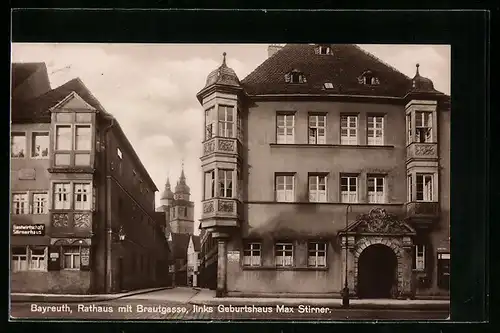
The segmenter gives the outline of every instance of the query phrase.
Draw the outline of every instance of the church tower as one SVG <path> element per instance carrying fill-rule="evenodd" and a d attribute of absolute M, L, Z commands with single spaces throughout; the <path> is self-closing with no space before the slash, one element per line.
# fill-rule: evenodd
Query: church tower
<path fill-rule="evenodd" d="M 167 193 L 169 197 L 173 197 L 173 199 L 166 198 L 165 204 L 166 202 L 168 209 L 166 216 L 169 222 L 169 228 L 171 233 L 184 234 L 194 234 L 194 203 L 190 199 L 190 189 L 186 182 L 186 178 L 184 172 L 184 166 L 182 166 L 181 176 L 177 182 L 174 194 L 170 189 L 170 184 L 167 182 L 166 189 L 168 185 L 169 193 Z M 163 201 L 162 206 L 163 208 Z"/>

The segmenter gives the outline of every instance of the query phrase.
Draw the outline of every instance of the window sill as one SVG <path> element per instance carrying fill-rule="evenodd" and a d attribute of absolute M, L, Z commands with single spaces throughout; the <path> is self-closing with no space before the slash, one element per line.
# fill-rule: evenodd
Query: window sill
<path fill-rule="evenodd" d="M 91 167 L 87 167 L 83 166 L 84 167 L 66 166 L 55 166 L 57 167 L 52 167 L 48 169 L 49 174 L 50 173 L 64 172 L 77 173 L 94 173 L 95 169 Z"/>
<path fill-rule="evenodd" d="M 271 266 L 242 266 L 243 271 L 244 270 L 262 270 L 283 271 L 327 271 L 329 267 L 291 267 Z"/>
<path fill-rule="evenodd" d="M 389 148 L 391 149 L 395 147 L 394 145 L 358 145 L 336 144 L 299 144 L 273 143 L 268 144 L 272 147 L 288 147 L 303 148 L 307 147 L 312 148 L 364 148 L 362 149 L 371 148 Z"/>

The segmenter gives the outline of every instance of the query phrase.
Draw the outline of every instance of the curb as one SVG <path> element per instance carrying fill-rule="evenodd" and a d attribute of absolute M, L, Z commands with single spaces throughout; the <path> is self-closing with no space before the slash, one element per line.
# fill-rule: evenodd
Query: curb
<path fill-rule="evenodd" d="M 199 301 L 195 300 L 188 303 L 190 304 L 197 305 L 218 306 L 220 305 L 237 307 L 244 306 L 268 306 L 275 307 L 279 305 L 296 308 L 300 305 L 315 307 L 326 307 L 338 309 L 344 309 L 341 303 L 334 303 L 316 304 L 309 302 L 304 302 L 299 304 L 295 303 L 277 302 L 265 302 L 251 303 L 251 301 L 244 303 L 240 301 L 238 302 L 233 302 L 226 300 L 218 302 L 215 300 L 201 300 Z M 443 304 L 437 303 L 411 304 L 384 304 L 350 303 L 349 309 L 355 309 L 378 310 L 382 309 L 389 310 L 425 310 L 448 311 L 450 310 L 450 303 L 444 303 Z"/>
<path fill-rule="evenodd" d="M 21 294 L 15 295 L 11 295 L 10 299 L 11 303 L 22 302 L 35 302 L 48 303 L 52 302 L 57 303 L 69 303 L 92 302 L 90 301 L 100 302 L 108 300 L 113 300 L 118 299 L 129 296 L 143 294 L 163 290 L 170 289 L 173 287 L 164 287 L 160 288 L 156 288 L 147 290 L 141 290 L 133 291 L 125 293 L 117 294 L 104 294 L 88 295 L 84 296 L 80 295 L 62 296 L 47 296 L 42 294 L 38 295 L 25 295 Z"/>

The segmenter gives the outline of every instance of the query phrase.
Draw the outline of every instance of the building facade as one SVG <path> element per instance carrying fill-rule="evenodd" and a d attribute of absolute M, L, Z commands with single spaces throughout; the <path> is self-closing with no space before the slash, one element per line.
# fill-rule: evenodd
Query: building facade
<path fill-rule="evenodd" d="M 204 192 L 201 227 L 217 244 L 214 250 L 208 250 L 208 236 L 202 237 L 203 270 L 216 263 L 216 295 L 306 295 L 340 296 L 346 285 L 352 297 L 369 298 L 404 298 L 428 295 L 449 295 L 450 123 L 449 97 L 434 89 L 432 81 L 420 75 L 418 64 L 414 78 L 409 78 L 355 45 L 290 44 L 283 47 L 272 45 L 268 58 L 242 81 L 226 63 L 225 54 L 222 65 L 209 74 L 205 86 L 197 95 L 205 113 L 205 134 L 203 144 L 202 164 Z M 208 261 L 210 251 L 217 260 Z"/>
<path fill-rule="evenodd" d="M 164 234 L 165 222 L 163 217 L 155 213 L 154 198 L 156 187 L 115 118 L 108 113 L 79 79 L 74 79 L 54 89 L 50 89 L 46 68 L 26 73 L 18 68 L 31 68 L 25 64 L 13 64 L 12 117 L 11 140 L 11 292 L 69 293 L 83 294 L 96 293 L 110 293 L 149 287 L 168 285 L 169 246 Z M 16 92 L 18 86 L 33 92 Z"/>

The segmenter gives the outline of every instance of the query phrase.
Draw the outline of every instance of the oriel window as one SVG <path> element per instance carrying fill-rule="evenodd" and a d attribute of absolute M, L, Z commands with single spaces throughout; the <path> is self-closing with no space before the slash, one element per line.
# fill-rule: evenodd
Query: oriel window
<path fill-rule="evenodd" d="M 219 136 L 223 137 L 234 138 L 234 108 L 230 106 L 226 106 L 220 105 L 218 110 L 219 128 Z"/>

